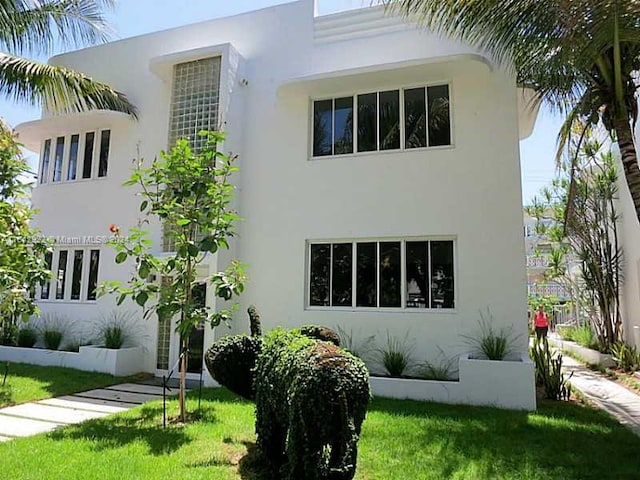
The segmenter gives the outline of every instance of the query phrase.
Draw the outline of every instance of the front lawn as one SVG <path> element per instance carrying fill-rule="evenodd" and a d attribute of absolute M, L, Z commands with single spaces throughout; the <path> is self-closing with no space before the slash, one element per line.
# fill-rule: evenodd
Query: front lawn
<path fill-rule="evenodd" d="M 2 385 L 7 362 L 0 362 L 0 407 L 64 395 L 106 386 L 127 381 L 127 378 L 117 377 L 106 374 L 81 371 L 66 368 L 30 365 L 17 363 L 9 363 L 8 374 L 4 386 Z"/>
<path fill-rule="evenodd" d="M 470 480 L 497 479 L 541 480 L 548 479 L 637 479 L 640 471 L 639 439 L 602 412 L 572 404 L 542 402 L 538 413 L 531 414 L 490 409 L 394 400 L 375 399 L 362 429 L 357 480 L 466 479 Z M 205 390 L 203 404 L 203 420 L 191 423 L 185 427 L 173 426 L 163 430 L 161 402 L 154 402 L 122 414 L 73 426 L 47 434 L 0 444 L 4 478 L 19 479 L 43 478 L 97 480 L 129 478 L 152 479 L 268 479 L 259 475 L 260 463 L 254 444 L 254 405 L 239 399 L 225 390 Z M 192 393 L 188 409 L 194 411 L 197 403 Z M 174 415 L 177 405 L 173 400 L 170 405 Z"/>

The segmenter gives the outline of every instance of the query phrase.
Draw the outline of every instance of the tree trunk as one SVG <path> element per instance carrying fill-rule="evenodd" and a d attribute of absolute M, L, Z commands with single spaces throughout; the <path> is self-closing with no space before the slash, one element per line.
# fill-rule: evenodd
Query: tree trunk
<path fill-rule="evenodd" d="M 613 125 L 616 132 L 625 176 L 627 183 L 635 208 L 638 221 L 640 222 L 640 168 L 638 164 L 637 151 L 634 143 L 633 134 L 628 118 L 615 120 Z"/>
<path fill-rule="evenodd" d="M 189 338 L 187 337 L 182 339 L 181 346 L 182 350 L 181 354 L 180 367 L 180 375 L 179 382 L 180 380 L 179 391 L 179 413 L 181 423 L 186 423 L 185 401 L 186 383 L 187 359 L 188 346 L 188 342 Z"/>

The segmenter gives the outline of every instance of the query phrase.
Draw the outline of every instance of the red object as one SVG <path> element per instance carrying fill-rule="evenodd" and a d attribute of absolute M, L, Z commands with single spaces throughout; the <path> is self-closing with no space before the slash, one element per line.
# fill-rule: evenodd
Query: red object
<path fill-rule="evenodd" d="M 114 234 L 118 235 L 120 230 L 118 226 L 114 224 L 110 224 L 109 227 L 109 231 Z"/>
<path fill-rule="evenodd" d="M 546 313 L 544 312 L 537 311 L 534 317 L 534 326 L 537 327 L 547 327 L 549 326 L 548 317 Z"/>

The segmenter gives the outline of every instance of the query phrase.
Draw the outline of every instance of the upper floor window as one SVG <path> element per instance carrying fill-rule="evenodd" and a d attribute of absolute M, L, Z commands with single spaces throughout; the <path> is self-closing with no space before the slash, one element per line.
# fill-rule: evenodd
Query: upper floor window
<path fill-rule="evenodd" d="M 330 99 L 314 100 L 313 109 L 312 156 L 317 157 L 365 152 L 410 149 L 451 145 L 451 122 L 449 94 L 449 86 L 445 84 L 423 87 L 392 90 L 367 93 Z"/>
<path fill-rule="evenodd" d="M 110 145 L 110 130 L 102 130 L 98 132 L 87 132 L 83 134 L 77 133 L 66 136 L 61 136 L 44 140 L 41 158 L 39 184 L 95 178 L 107 176 Z M 100 141 L 96 143 L 95 138 L 99 134 Z"/>
<path fill-rule="evenodd" d="M 308 305 L 326 307 L 433 309 L 455 309 L 454 280 L 454 242 L 450 240 L 387 240 L 326 243 L 311 243 L 309 249 Z"/>

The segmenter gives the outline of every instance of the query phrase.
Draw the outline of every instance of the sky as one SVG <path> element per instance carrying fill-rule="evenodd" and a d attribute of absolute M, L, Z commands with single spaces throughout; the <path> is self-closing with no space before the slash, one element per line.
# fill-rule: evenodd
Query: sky
<path fill-rule="evenodd" d="M 117 0 L 115 10 L 108 15 L 113 31 L 112 39 L 120 39 L 215 18 L 232 15 L 288 2 L 290 0 Z M 540 113 L 532 135 L 520 143 L 523 194 L 523 204 L 529 204 L 534 195 L 552 179 L 555 173 L 555 143 L 561 120 L 543 108 Z M 12 126 L 39 118 L 40 112 L 38 108 L 23 104 L 19 105 L 0 98 L 0 115 Z M 317 0 L 319 13 L 326 14 L 348 9 L 369 5 L 372 0 Z M 33 168 L 37 163 L 37 155 L 27 152 L 27 157 Z"/>

